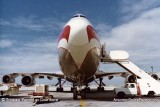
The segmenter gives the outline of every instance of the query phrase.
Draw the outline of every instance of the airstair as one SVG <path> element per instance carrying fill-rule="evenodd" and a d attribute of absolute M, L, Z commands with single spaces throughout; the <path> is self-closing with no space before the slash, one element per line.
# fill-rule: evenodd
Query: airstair
<path fill-rule="evenodd" d="M 101 62 L 106 63 L 113 63 L 118 64 L 118 65 L 126 70 L 138 78 L 139 78 L 140 81 L 143 81 L 143 84 L 147 84 L 148 88 L 148 90 L 149 90 L 153 92 L 154 92 L 154 94 L 160 95 L 160 82 L 156 80 L 152 77 L 148 73 L 141 69 L 139 67 L 129 60 L 129 54 L 125 51 L 111 51 L 108 53 L 107 54 L 105 50 L 104 52 L 104 48 L 105 48 L 103 44 L 102 46 L 102 50 L 101 52 L 102 56 L 101 54 L 102 58 L 101 56 Z M 146 89 L 142 89 L 140 90 L 144 90 Z"/>

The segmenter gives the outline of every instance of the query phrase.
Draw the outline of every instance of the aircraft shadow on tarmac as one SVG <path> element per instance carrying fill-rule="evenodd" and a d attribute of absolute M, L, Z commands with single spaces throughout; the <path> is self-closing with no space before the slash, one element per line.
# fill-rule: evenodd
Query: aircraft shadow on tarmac
<path fill-rule="evenodd" d="M 91 92 L 87 92 L 85 98 L 86 96 L 85 100 L 89 100 L 102 101 L 114 101 L 114 99 L 140 99 L 138 98 L 145 99 L 152 99 L 157 98 L 155 99 L 160 99 L 160 96 L 152 97 L 142 96 L 144 97 L 134 96 L 130 96 L 122 98 L 120 98 L 116 97 L 115 93 L 112 91 L 97 92 L 93 92 L 95 91 Z M 62 98 L 64 97 L 59 97 L 60 100 L 65 100 L 70 101 L 68 100 L 73 100 L 73 98 L 72 97 L 68 97 Z M 70 92 L 66 92 L 63 94 L 68 93 Z M 78 100 L 80 99 L 82 98 L 78 98 Z"/>

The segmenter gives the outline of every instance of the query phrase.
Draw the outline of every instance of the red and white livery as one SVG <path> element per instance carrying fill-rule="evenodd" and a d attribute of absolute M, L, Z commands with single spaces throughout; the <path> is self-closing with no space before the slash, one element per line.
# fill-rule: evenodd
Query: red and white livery
<path fill-rule="evenodd" d="M 59 63 L 61 67 L 62 72 L 69 78 L 74 81 L 83 84 L 93 76 L 97 70 L 100 62 L 100 44 L 98 36 L 94 29 L 92 25 L 89 21 L 84 15 L 78 14 L 69 20 L 69 21 L 64 27 L 60 35 L 58 43 L 59 61 Z"/>

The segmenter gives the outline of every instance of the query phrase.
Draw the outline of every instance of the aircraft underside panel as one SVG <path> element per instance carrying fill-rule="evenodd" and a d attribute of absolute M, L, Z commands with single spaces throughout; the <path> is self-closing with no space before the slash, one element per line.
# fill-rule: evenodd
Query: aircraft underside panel
<path fill-rule="evenodd" d="M 97 70 L 99 65 L 99 60 L 100 62 L 99 57 L 97 51 L 97 49 L 95 48 L 91 49 L 87 54 L 79 70 L 76 64 L 68 50 L 67 50 L 63 48 L 59 48 L 59 63 L 64 74 L 71 79 L 75 81 L 81 83 L 79 84 L 84 84 L 90 77 L 94 77 L 93 76 Z"/>

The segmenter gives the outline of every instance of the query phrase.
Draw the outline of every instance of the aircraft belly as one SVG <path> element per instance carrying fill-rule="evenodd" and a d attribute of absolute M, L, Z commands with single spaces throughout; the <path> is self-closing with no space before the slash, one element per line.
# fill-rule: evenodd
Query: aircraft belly
<path fill-rule="evenodd" d="M 98 68 L 99 64 L 99 53 L 97 52 L 98 48 L 94 48 L 88 51 L 87 56 L 86 54 L 85 58 L 82 63 L 80 68 L 78 67 L 77 66 L 72 56 L 69 52 L 69 51 L 63 48 L 59 48 L 59 63 L 61 67 L 62 72 L 69 78 L 73 80 L 74 81 L 84 83 L 88 79 L 94 75 Z"/>

